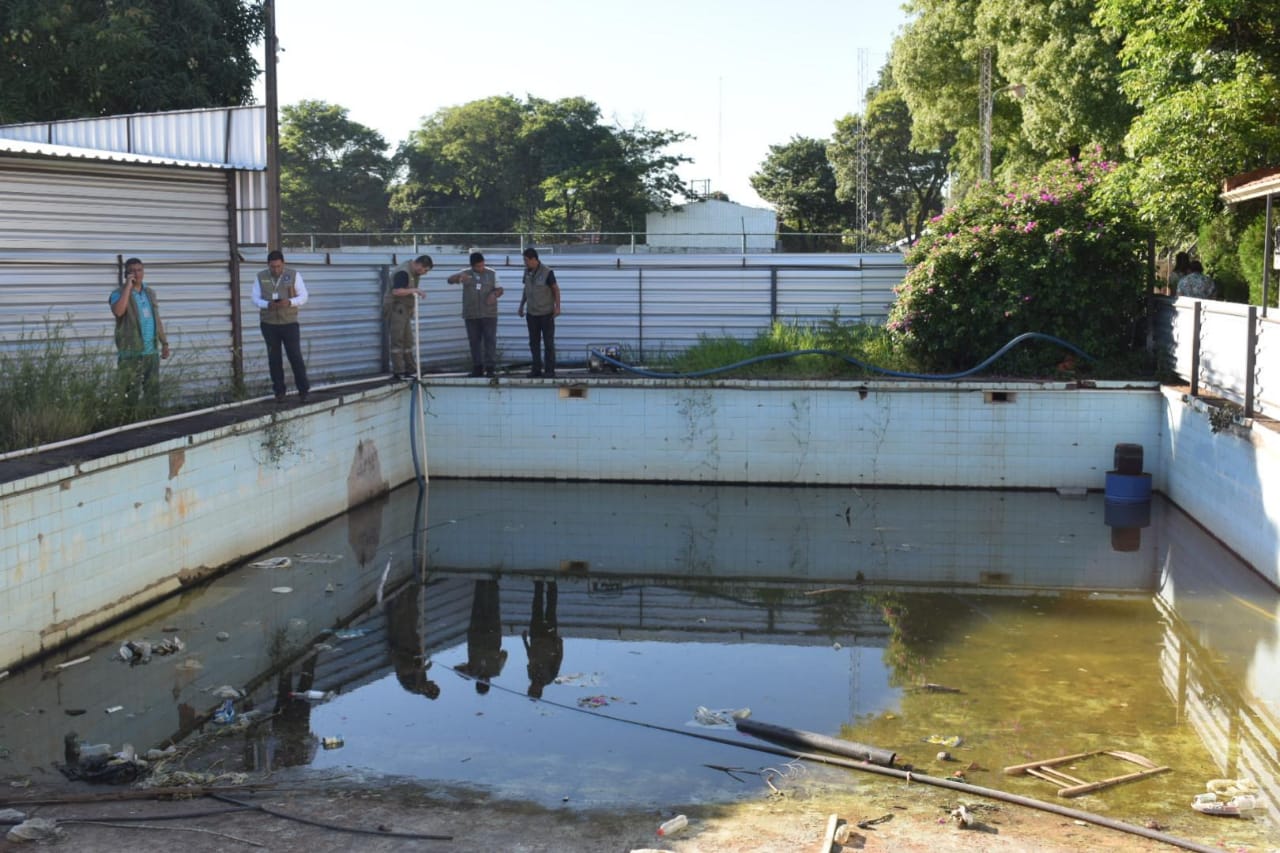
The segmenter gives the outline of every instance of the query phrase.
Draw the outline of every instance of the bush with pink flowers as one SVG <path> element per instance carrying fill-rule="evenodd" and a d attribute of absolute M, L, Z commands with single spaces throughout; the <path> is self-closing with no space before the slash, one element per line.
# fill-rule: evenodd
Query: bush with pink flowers
<path fill-rule="evenodd" d="M 1142 344 L 1137 332 L 1148 291 L 1145 232 L 1131 210 L 1110 208 L 1093 191 L 1113 166 L 1095 157 L 1052 164 L 1034 181 L 1003 188 L 988 183 L 969 192 L 960 204 L 939 215 L 906 257 L 910 268 L 886 323 L 895 347 L 927 371 L 954 371 L 973 367 L 1022 332 L 1038 332 L 1060 337 L 1099 359 L 1115 357 Z M 1067 352 L 1048 343 L 1032 343 L 991 368 L 996 373 L 1040 373 L 1061 362 Z"/>

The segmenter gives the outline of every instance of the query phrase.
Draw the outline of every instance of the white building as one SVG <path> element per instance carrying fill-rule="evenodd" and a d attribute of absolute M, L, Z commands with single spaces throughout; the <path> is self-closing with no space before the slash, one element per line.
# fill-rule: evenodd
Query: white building
<path fill-rule="evenodd" d="M 772 209 L 751 207 L 728 201 L 705 199 L 681 206 L 672 210 L 650 212 L 646 217 L 647 245 L 652 252 L 739 252 L 748 253 L 773 252 L 776 248 L 777 214 Z"/>

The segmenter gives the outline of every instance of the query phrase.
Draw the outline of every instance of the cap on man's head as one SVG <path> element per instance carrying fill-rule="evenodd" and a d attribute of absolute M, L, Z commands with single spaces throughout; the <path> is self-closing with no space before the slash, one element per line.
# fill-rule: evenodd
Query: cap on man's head
<path fill-rule="evenodd" d="M 474 265 L 484 261 L 484 257 L 482 253 L 478 252 L 472 252 L 469 257 L 469 264 Z"/>
<path fill-rule="evenodd" d="M 523 255 L 525 258 L 534 259 L 538 259 L 539 255 L 536 249 L 531 247 L 524 249 Z"/>
<path fill-rule="evenodd" d="M 283 253 L 279 250 L 271 250 L 267 257 L 267 262 L 276 261 L 284 261 Z"/>

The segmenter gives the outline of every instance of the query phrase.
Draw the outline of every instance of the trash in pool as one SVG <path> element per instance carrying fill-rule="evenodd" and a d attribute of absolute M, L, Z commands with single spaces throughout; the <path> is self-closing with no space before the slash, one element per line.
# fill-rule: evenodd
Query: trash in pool
<path fill-rule="evenodd" d="M 31 841 L 44 841 L 60 838 L 63 830 L 59 827 L 56 819 L 32 818 L 9 829 L 6 835 L 6 840 L 17 843 Z"/>
<path fill-rule="evenodd" d="M 0 810 L 0 823 L 14 824 L 23 822 L 26 818 L 26 814 L 15 809 L 6 808 Z"/>
<path fill-rule="evenodd" d="M 953 821 L 955 821 L 960 828 L 970 828 L 974 822 L 974 818 L 965 805 L 961 804 L 951 811 L 950 816 Z"/>
<path fill-rule="evenodd" d="M 952 761 L 952 756 L 950 752 L 944 750 L 940 751 L 936 754 L 936 759 L 941 762 Z"/>
<path fill-rule="evenodd" d="M 271 588 L 271 592 L 279 594 L 287 594 L 293 591 L 291 587 L 283 586 L 278 587 Z"/>
<path fill-rule="evenodd" d="M 292 560 L 288 557 L 275 557 L 257 561 L 249 564 L 250 568 L 278 569 L 289 568 L 292 564 Z"/>
<path fill-rule="evenodd" d="M 1249 778 L 1228 779 L 1224 778 L 1217 778 L 1206 781 L 1206 791 L 1227 799 L 1240 794 L 1256 794 L 1258 790 L 1258 784 Z"/>
<path fill-rule="evenodd" d="M 58 664 L 55 668 L 59 670 L 65 669 L 90 660 L 90 657 L 86 655 L 79 658 L 68 661 Z"/>
<path fill-rule="evenodd" d="M 225 725 L 234 722 L 236 714 L 234 707 L 233 700 L 228 697 L 223 703 L 212 715 L 212 721 L 216 724 Z"/>
<path fill-rule="evenodd" d="M 64 713 L 68 716 L 78 716 L 82 715 L 86 713 L 86 709 L 80 708 L 68 708 L 64 709 Z"/>
<path fill-rule="evenodd" d="M 1241 794 L 1224 801 L 1218 799 L 1218 795 L 1211 793 L 1197 795 L 1192 802 L 1192 808 L 1198 812 L 1209 815 L 1238 817 L 1258 806 L 1256 797 L 1250 794 Z"/>
<path fill-rule="evenodd" d="M 600 683 L 600 673 L 594 673 L 589 674 L 583 673 L 573 673 L 560 676 L 554 679 L 553 683 L 559 685 L 590 686 L 598 686 Z"/>
<path fill-rule="evenodd" d="M 210 692 L 217 698 L 226 699 L 237 699 L 242 698 L 245 694 L 240 690 L 229 685 L 223 685 Z"/>
<path fill-rule="evenodd" d="M 328 583 L 323 591 L 327 594 L 333 594 L 336 590 L 335 585 L 332 583 Z"/>
<path fill-rule="evenodd" d="M 345 743 L 344 739 L 340 736 L 330 736 L 322 738 L 321 743 L 323 749 L 328 750 L 338 749 L 343 747 Z"/>
<path fill-rule="evenodd" d="M 367 628 L 350 628 L 334 630 L 331 633 L 335 638 L 345 640 L 358 638 L 367 635 L 371 630 Z"/>
<path fill-rule="evenodd" d="M 325 553 L 301 553 L 293 555 L 294 561 L 300 563 L 325 564 L 335 563 L 342 559 L 341 555 Z"/>
<path fill-rule="evenodd" d="M 225 631 L 220 631 L 215 635 L 215 639 L 220 642 L 227 642 L 230 638 L 230 634 Z"/>
<path fill-rule="evenodd" d="M 579 707 L 592 708 L 606 706 L 609 704 L 609 697 L 602 695 L 597 695 L 593 696 L 578 698 L 577 703 Z"/>
<path fill-rule="evenodd" d="M 109 714 L 113 714 L 122 710 L 123 710 L 123 706 L 119 705 L 115 705 L 117 706 L 112 706 L 105 709 L 105 713 Z"/>
<path fill-rule="evenodd" d="M 933 734 L 924 739 L 928 743 L 945 746 L 953 748 L 958 747 L 963 739 L 958 735 L 941 736 L 937 734 Z"/>
<path fill-rule="evenodd" d="M 681 814 L 662 823 L 657 830 L 657 835 L 665 837 L 676 834 L 686 828 L 688 824 L 688 820 L 686 816 Z"/>
<path fill-rule="evenodd" d="M 319 690 L 305 690 L 307 691 L 292 692 L 289 694 L 290 698 L 297 699 L 301 699 L 309 701 L 324 701 L 331 698 L 331 693 Z"/>
<path fill-rule="evenodd" d="M 735 720 L 748 718 L 751 713 L 750 708 L 713 710 L 703 706 L 698 706 L 694 713 L 693 720 L 686 725 L 708 727 L 731 727 L 735 726 Z"/>

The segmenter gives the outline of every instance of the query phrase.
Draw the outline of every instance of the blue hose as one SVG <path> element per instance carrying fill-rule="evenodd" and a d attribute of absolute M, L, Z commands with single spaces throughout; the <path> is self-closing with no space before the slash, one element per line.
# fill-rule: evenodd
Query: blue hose
<path fill-rule="evenodd" d="M 687 373 L 656 372 L 632 366 L 624 363 L 593 349 L 589 350 L 591 355 L 612 366 L 646 378 L 665 379 L 687 379 L 700 378 L 726 372 L 758 363 L 805 355 L 823 355 L 837 358 L 868 371 L 895 378 L 927 380 L 952 380 L 965 378 L 982 371 L 1018 345 L 1028 340 L 1044 340 L 1060 346 L 1090 361 L 1096 360 L 1074 345 L 1048 334 L 1029 332 L 1018 335 L 981 363 L 966 371 L 948 374 L 926 374 L 897 371 L 871 365 L 837 351 L 824 349 L 810 349 L 763 355 L 720 367 Z"/>

